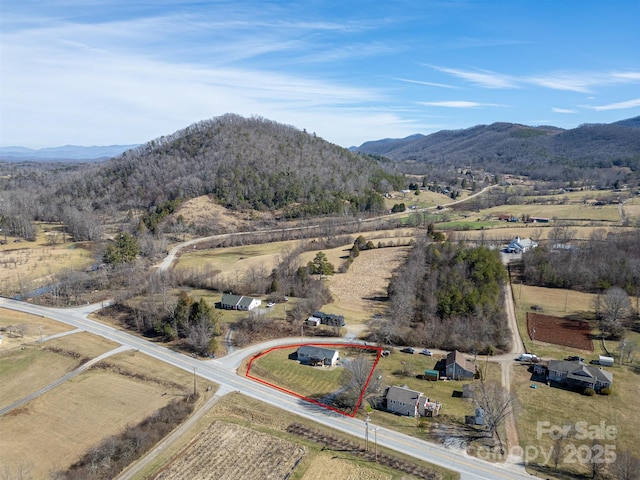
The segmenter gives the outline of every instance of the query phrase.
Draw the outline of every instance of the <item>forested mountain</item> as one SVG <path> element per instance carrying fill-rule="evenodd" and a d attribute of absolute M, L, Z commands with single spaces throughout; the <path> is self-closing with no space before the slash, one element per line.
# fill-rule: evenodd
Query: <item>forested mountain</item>
<path fill-rule="evenodd" d="M 404 139 L 367 142 L 356 149 L 361 152 L 377 155 L 383 155 L 398 162 L 405 162 L 405 169 L 417 170 L 422 166 L 431 165 L 474 168 L 496 173 L 506 173 L 528 175 L 535 179 L 571 181 L 588 180 L 613 184 L 614 180 L 637 182 L 640 172 L 640 116 L 610 124 L 587 124 L 571 130 L 565 130 L 549 126 L 533 127 L 509 123 L 497 123 L 453 131 L 442 131 L 423 137 L 408 137 Z"/>
<path fill-rule="evenodd" d="M 228 208 L 278 209 L 288 207 L 289 215 L 335 213 L 344 208 L 359 211 L 381 209 L 383 199 L 375 192 L 402 180 L 386 172 L 383 164 L 367 156 L 353 153 L 293 127 L 260 118 L 246 118 L 229 114 L 211 120 L 198 123 L 172 135 L 154 140 L 95 167 L 90 175 L 83 175 L 57 190 L 56 197 L 83 197 L 103 206 L 113 205 L 117 208 L 146 208 L 178 198 L 190 198 L 207 194 L 213 195 Z M 390 162 L 386 169 L 393 168 Z"/>
<path fill-rule="evenodd" d="M 231 209 L 277 210 L 281 216 L 292 218 L 329 214 L 378 213 L 384 209 L 382 191 L 403 188 L 403 176 L 394 172 L 395 164 L 391 161 L 349 151 L 304 131 L 261 118 L 247 118 L 229 114 L 195 124 L 175 133 L 127 151 L 118 157 L 101 162 L 80 164 L 0 163 L 0 216 L 27 225 L 31 220 L 61 221 L 74 225 L 82 224 L 84 233 L 77 232 L 77 238 L 90 240 L 98 237 L 89 232 L 89 225 L 96 223 L 96 216 L 139 209 L 150 211 L 170 205 L 174 208 L 177 201 L 210 194 L 222 205 Z"/>

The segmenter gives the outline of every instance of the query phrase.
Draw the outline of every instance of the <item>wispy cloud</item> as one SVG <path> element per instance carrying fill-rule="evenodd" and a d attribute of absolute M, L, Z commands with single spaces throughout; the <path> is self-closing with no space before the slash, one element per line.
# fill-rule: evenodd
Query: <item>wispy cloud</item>
<path fill-rule="evenodd" d="M 460 87 L 455 86 L 446 84 L 430 82 L 424 81 L 401 78 L 394 77 L 393 79 L 402 82 L 416 84 L 420 85 L 437 87 L 441 88 L 454 89 L 459 89 Z"/>
<path fill-rule="evenodd" d="M 420 105 L 450 108 L 463 108 L 461 109 L 470 108 L 495 107 L 506 107 L 506 105 L 491 103 L 486 103 L 467 101 L 437 101 L 435 102 L 418 102 Z"/>
<path fill-rule="evenodd" d="M 517 80 L 513 77 L 485 70 L 468 71 L 457 69 L 434 66 L 429 66 L 437 70 L 468 81 L 475 85 L 487 88 L 496 89 L 515 88 L 519 87 Z"/>
<path fill-rule="evenodd" d="M 486 70 L 466 70 L 427 65 L 434 69 L 469 82 L 474 85 L 484 88 L 495 89 L 507 89 L 524 88 L 529 84 L 554 90 L 569 91 L 584 93 L 591 93 L 596 87 L 611 87 L 621 84 L 640 83 L 640 72 L 631 71 L 623 72 L 555 72 L 539 74 L 523 75 L 519 76 L 499 73 Z"/>
<path fill-rule="evenodd" d="M 634 99 L 605 105 L 593 106 L 587 105 L 583 105 L 583 107 L 595 110 L 596 111 L 600 111 L 617 110 L 633 108 L 640 107 L 640 98 Z"/>
<path fill-rule="evenodd" d="M 577 110 L 572 109 L 568 109 L 553 107 L 551 110 L 555 113 L 568 114 L 572 114 L 577 113 Z"/>

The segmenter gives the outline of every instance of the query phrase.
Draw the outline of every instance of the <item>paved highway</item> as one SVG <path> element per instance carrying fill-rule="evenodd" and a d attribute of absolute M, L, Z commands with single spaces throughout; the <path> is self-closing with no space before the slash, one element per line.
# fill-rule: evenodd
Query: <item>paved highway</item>
<path fill-rule="evenodd" d="M 0 298 L 0 307 L 7 308 L 53 319 L 119 343 L 125 348 L 137 349 L 141 352 L 181 369 L 192 372 L 196 369 L 196 375 L 220 385 L 223 391 L 238 392 L 364 440 L 365 430 L 364 422 L 330 411 L 237 375 L 236 370 L 242 359 L 272 346 L 300 342 L 299 338 L 278 340 L 237 351 L 223 359 L 202 362 L 122 331 L 89 319 L 87 315 L 103 307 L 99 304 L 70 309 L 55 309 L 7 299 Z M 385 428 L 377 428 L 377 440 L 379 445 L 459 472 L 462 480 L 531 479 L 521 467 L 516 465 L 490 463 Z M 377 427 L 370 424 L 370 430 Z"/>

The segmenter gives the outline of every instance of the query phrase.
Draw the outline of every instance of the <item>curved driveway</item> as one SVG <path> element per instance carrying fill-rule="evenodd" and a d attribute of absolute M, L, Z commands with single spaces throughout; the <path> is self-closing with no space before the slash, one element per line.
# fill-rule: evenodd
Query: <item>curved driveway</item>
<path fill-rule="evenodd" d="M 7 308 L 53 319 L 119 343 L 126 348 L 138 349 L 143 353 L 186 371 L 194 372 L 194 367 L 198 376 L 219 384 L 223 392 L 235 391 L 359 438 L 364 438 L 364 423 L 360 420 L 345 416 L 306 402 L 243 377 L 237 375 L 235 371 L 240 362 L 247 356 L 282 343 L 298 343 L 300 339 L 283 339 L 236 351 L 223 360 L 212 360 L 201 362 L 191 357 L 173 351 L 115 328 L 88 319 L 88 314 L 101 308 L 101 304 L 91 305 L 73 309 L 54 309 L 6 299 L 0 299 L 0 307 Z M 480 480 L 519 479 L 532 478 L 517 466 L 490 463 L 384 428 L 379 428 L 377 433 L 378 443 L 382 446 L 459 472 L 462 480 Z"/>

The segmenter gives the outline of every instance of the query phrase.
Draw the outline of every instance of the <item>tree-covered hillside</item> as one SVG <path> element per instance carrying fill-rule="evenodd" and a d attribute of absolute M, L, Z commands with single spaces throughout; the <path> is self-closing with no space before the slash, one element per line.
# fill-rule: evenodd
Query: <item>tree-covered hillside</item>
<path fill-rule="evenodd" d="M 58 196 L 83 196 L 103 206 L 114 205 L 117 209 L 144 208 L 160 205 L 177 198 L 190 198 L 207 194 L 213 195 L 224 205 L 231 209 L 246 208 L 266 210 L 287 208 L 289 215 L 338 213 L 343 209 L 350 211 L 379 211 L 383 206 L 381 197 L 374 192 L 401 186 L 403 178 L 389 174 L 392 164 L 385 165 L 365 155 L 355 154 L 298 129 L 260 118 L 246 118 L 230 114 L 210 120 L 201 122 L 166 137 L 159 138 L 96 167 L 91 175 L 84 175 L 56 191 Z"/>

